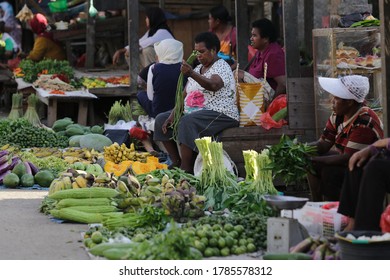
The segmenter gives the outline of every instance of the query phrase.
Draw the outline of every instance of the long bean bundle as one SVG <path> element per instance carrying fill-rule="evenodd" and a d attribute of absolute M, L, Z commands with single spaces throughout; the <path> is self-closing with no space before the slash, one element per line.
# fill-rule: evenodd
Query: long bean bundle
<path fill-rule="evenodd" d="M 183 80 L 184 82 L 184 77 L 183 73 L 180 73 L 178 80 L 176 91 L 175 102 L 175 106 L 173 110 L 174 112 L 174 118 L 173 122 L 171 126 L 173 130 L 173 139 L 176 139 L 178 126 L 181 117 L 183 113 L 184 107 L 184 97 L 183 93 L 184 91 L 184 87 Z M 196 58 L 196 51 L 193 51 L 186 61 L 188 64 L 192 65 Z"/>

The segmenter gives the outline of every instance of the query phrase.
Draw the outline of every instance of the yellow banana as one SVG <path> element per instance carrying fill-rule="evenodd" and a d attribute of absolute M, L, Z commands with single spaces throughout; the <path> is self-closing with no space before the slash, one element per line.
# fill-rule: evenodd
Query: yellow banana
<path fill-rule="evenodd" d="M 72 189 L 79 189 L 80 188 L 76 181 L 75 181 L 71 183 Z"/>
<path fill-rule="evenodd" d="M 80 188 L 86 188 L 87 186 L 87 180 L 81 175 L 80 175 L 75 178 L 75 182 L 77 183 Z"/>

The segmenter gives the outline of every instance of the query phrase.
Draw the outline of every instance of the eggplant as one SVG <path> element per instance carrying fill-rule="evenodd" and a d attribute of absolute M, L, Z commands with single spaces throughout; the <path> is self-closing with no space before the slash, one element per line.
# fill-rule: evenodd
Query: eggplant
<path fill-rule="evenodd" d="M 8 174 L 11 173 L 11 170 L 8 170 L 4 172 L 5 173 L 0 174 L 0 184 L 4 183 L 3 182 L 4 177 Z"/>
<path fill-rule="evenodd" d="M 28 162 L 23 162 L 23 163 L 26 168 L 26 173 L 32 175 L 32 171 L 30 165 L 29 166 Z"/>
<path fill-rule="evenodd" d="M 10 163 L 7 161 L 7 162 L 2 163 L 4 164 L 0 164 L 0 174 L 2 174 L 11 168 L 8 167 L 10 167 Z"/>
<path fill-rule="evenodd" d="M 9 160 L 8 155 L 2 155 L 4 156 L 0 156 L 0 165 L 1 165 Z"/>
<path fill-rule="evenodd" d="M 31 162 L 30 161 L 26 161 L 28 164 L 31 170 L 32 174 L 33 175 L 34 175 L 39 172 L 39 168 Z"/>
<path fill-rule="evenodd" d="M 8 155 L 9 153 L 9 151 L 7 150 L 3 150 L 1 151 L 0 152 L 0 157 L 5 156 L 3 155 Z"/>

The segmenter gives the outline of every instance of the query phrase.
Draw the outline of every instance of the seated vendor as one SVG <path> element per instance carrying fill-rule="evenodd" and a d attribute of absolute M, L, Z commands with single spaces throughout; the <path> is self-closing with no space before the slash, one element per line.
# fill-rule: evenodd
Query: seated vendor
<path fill-rule="evenodd" d="M 33 48 L 28 55 L 21 55 L 22 58 L 26 57 L 26 58 L 37 62 L 46 59 L 66 60 L 66 56 L 65 51 L 61 44 L 53 38 L 53 34 L 48 30 L 49 26 L 47 20 L 45 16 L 41 14 L 36 14 L 29 22 L 32 31 L 36 36 Z"/>
<path fill-rule="evenodd" d="M 175 101 L 177 84 L 180 73 L 180 69 L 183 58 L 183 44 L 175 39 L 166 39 L 154 44 L 154 48 L 157 55 L 157 62 L 149 67 L 147 78 L 147 87 L 146 91 L 141 91 L 137 94 L 137 98 L 142 108 L 146 111 L 148 116 L 150 117 L 148 121 L 154 123 L 154 118 L 160 113 L 168 111 L 173 109 L 175 105 Z M 144 144 L 145 149 L 149 152 L 153 151 L 152 144 L 147 140 Z"/>
<path fill-rule="evenodd" d="M 371 145 L 352 155 L 349 161 L 349 171 L 346 176 L 342 190 L 338 212 L 350 218 L 346 231 L 353 230 L 357 230 L 380 231 L 380 218 L 384 208 L 384 201 L 386 193 L 390 193 L 390 138 L 385 138 L 377 141 Z"/>
<path fill-rule="evenodd" d="M 239 114 L 236 102 L 236 89 L 234 77 L 229 64 L 224 60 L 219 58 L 217 53 L 220 49 L 220 42 L 218 38 L 214 33 L 208 32 L 198 34 L 195 38 L 195 44 L 194 48 L 197 53 L 197 58 L 200 64 L 194 68 L 183 60 L 181 68 L 181 72 L 189 78 L 183 93 L 185 98 L 183 108 L 179 108 L 166 112 L 158 114 L 155 121 L 154 141 L 163 141 L 164 146 L 167 151 L 172 162 L 171 167 L 179 167 L 183 170 L 189 173 L 193 173 L 194 164 L 198 151 L 195 143 L 195 139 L 207 136 L 213 137 L 225 129 L 239 126 Z M 171 126 L 177 119 L 177 140 L 172 140 L 174 135 Z M 179 116 L 175 116 L 176 109 L 184 109 L 184 114 Z M 178 149 L 179 144 L 180 153 Z"/>
<path fill-rule="evenodd" d="M 277 33 L 276 29 L 270 20 L 264 18 L 264 19 L 257 20 L 252 23 L 252 28 L 250 40 L 252 47 L 257 50 L 255 57 L 251 60 L 249 65 L 246 70 L 248 72 L 253 76 L 259 79 L 264 78 L 265 74 L 267 81 L 275 92 L 275 97 L 280 94 L 286 93 L 285 57 L 283 49 L 277 42 Z M 238 74 L 239 81 L 243 81 L 244 77 L 244 71 L 240 70 Z"/>
<path fill-rule="evenodd" d="M 0 53 L 2 57 L 4 62 L 9 59 L 13 58 L 14 54 L 18 53 L 18 48 L 16 43 L 14 39 L 6 32 L 5 31 L 5 23 L 2 21 L 0 21 Z"/>
<path fill-rule="evenodd" d="M 356 75 L 352 75 L 339 78 L 329 78 L 319 77 L 319 83 L 321 87 L 332 95 L 332 107 L 333 111 L 319 140 L 309 145 L 316 145 L 319 156 L 311 158 L 316 174 L 308 173 L 308 179 L 313 201 L 320 201 L 325 200 L 338 201 L 340 197 L 340 193 L 344 177 L 347 167 L 348 161 L 353 154 L 358 151 L 365 148 L 379 139 L 383 138 L 383 128 L 380 120 L 374 111 L 364 105 L 365 98 L 369 91 L 369 82 L 367 77 Z"/>

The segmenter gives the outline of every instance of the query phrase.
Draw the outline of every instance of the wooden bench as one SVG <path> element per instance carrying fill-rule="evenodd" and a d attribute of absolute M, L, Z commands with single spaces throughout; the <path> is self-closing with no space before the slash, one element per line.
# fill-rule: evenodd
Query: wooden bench
<path fill-rule="evenodd" d="M 264 128 L 255 126 L 250 127 L 241 127 L 226 129 L 218 136 L 218 141 L 222 141 L 224 150 L 227 152 L 231 159 L 236 164 L 238 171 L 240 177 L 245 177 L 244 161 L 242 152 L 245 150 L 253 150 L 260 151 L 268 145 L 279 144 L 280 138 L 283 134 L 292 138 L 295 137 L 299 137 L 299 135 L 303 135 L 304 131 L 296 129 L 289 129 L 287 125 L 279 129 L 275 129 L 265 130 Z"/>

